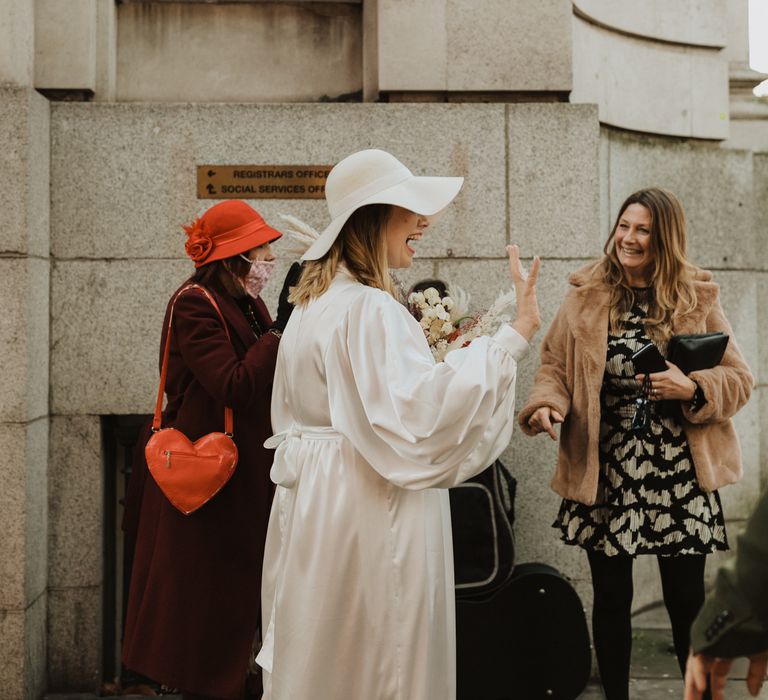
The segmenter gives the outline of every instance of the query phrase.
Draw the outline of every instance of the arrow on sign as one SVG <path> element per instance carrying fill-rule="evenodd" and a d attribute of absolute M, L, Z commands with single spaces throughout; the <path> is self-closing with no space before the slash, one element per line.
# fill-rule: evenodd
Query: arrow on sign
<path fill-rule="evenodd" d="M 217 173 L 211 169 L 209 169 L 209 170 L 207 173 L 208 177 L 212 177 Z"/>
<path fill-rule="evenodd" d="M 212 184 L 209 183 L 207 186 L 207 190 L 209 194 L 214 194 L 216 193 L 215 189 Z"/>

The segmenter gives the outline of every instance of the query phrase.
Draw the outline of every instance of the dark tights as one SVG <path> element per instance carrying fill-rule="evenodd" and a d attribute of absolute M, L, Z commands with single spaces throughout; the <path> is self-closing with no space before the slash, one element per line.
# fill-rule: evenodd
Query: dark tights
<path fill-rule="evenodd" d="M 589 551 L 588 556 L 591 571 L 594 595 L 593 614 L 593 636 L 599 671 L 607 700 L 628 700 L 631 647 L 631 606 L 633 595 L 632 569 L 634 558 L 627 556 L 607 556 L 603 553 Z M 705 555 L 682 555 L 675 557 L 657 557 L 659 566 L 664 600 L 671 622 L 674 644 L 680 668 L 684 672 L 690 641 L 690 627 L 704 600 L 704 575 Z M 710 700 L 708 691 L 703 699 Z"/>

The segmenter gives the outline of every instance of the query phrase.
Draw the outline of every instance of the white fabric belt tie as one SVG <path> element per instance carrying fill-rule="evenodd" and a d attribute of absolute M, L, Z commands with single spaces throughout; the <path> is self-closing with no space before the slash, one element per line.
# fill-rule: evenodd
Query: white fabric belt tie
<path fill-rule="evenodd" d="M 268 449 L 276 449 L 273 464 L 270 473 L 270 477 L 274 484 L 287 488 L 291 488 L 296 484 L 301 470 L 300 463 L 295 454 L 300 445 L 302 440 L 334 440 L 343 436 L 331 426 L 303 426 L 295 423 L 287 430 L 274 434 L 264 442 L 264 447 Z M 289 453 L 293 453 L 293 458 L 289 458 Z"/>
<path fill-rule="evenodd" d="M 287 430 L 274 434 L 264 442 L 264 447 L 276 450 L 270 477 L 274 483 L 287 489 L 292 489 L 298 480 L 303 462 L 297 453 L 303 441 L 322 440 L 337 440 L 343 435 L 330 426 L 303 426 L 295 423 Z M 272 672 L 274 649 L 274 631 L 276 612 L 276 596 L 273 600 L 269 624 L 263 638 L 262 647 L 255 661 L 268 672 Z M 281 510 L 281 527 L 286 533 L 290 520 L 286 511 L 292 510 L 296 493 L 279 492 L 275 495 Z M 281 560 L 278 564 L 278 591 L 281 587 L 283 564 Z"/>

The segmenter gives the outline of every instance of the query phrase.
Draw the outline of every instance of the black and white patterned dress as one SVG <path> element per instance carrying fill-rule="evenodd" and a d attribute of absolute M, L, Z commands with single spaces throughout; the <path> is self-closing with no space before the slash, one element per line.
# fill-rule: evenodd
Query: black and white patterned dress
<path fill-rule="evenodd" d="M 618 335 L 609 334 L 606 365 L 601 394 L 600 471 L 596 504 L 591 506 L 564 499 L 553 527 L 560 528 L 564 542 L 612 555 L 656 554 L 666 556 L 685 554 L 703 554 L 728 548 L 721 503 L 718 492 L 706 493 L 698 485 L 686 437 L 678 420 L 652 412 L 650 426 L 644 433 L 636 434 L 630 430 L 639 389 L 630 355 L 649 342 L 643 326 L 649 305 L 640 298 L 623 318 L 623 331 Z"/>

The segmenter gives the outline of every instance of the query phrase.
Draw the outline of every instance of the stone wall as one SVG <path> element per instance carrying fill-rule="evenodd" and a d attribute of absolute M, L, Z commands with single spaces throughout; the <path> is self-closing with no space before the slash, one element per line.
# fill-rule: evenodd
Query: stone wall
<path fill-rule="evenodd" d="M 378 64 L 378 89 L 383 92 L 420 91 L 499 91 L 568 92 L 571 86 L 570 0 L 539 0 L 534 4 L 521 0 L 486 0 L 480 5 L 474 0 L 377 0 Z"/>
<path fill-rule="evenodd" d="M 0 141 L 4 155 L 0 178 L 0 187 L 4 193 L 3 224 L 0 228 L 0 290 L 4 311 L 0 323 L 0 354 L 3 359 L 3 390 L 0 394 L 0 546 L 0 687 L 5 698 L 38 698 L 45 688 L 48 524 L 47 509 L 49 310 L 49 222 L 48 218 L 49 110 L 47 100 L 28 88 L 4 88 L 0 90 Z"/>
<path fill-rule="evenodd" d="M 596 106 L 569 104 L 291 105 L 56 104 L 51 111 L 51 392 L 49 665 L 52 688 L 94 683 L 101 621 L 98 612 L 102 580 L 100 507 L 103 479 L 98 416 L 149 412 L 156 389 L 160 324 L 167 297 L 191 270 L 183 255 L 181 226 L 213 201 L 196 200 L 195 165 L 205 163 L 332 163 L 360 147 L 381 147 L 394 152 L 418 174 L 440 173 L 465 176 L 466 184 L 458 199 L 419 245 L 416 263 L 401 276 L 407 284 L 430 275 L 454 280 L 470 292 L 477 307 L 486 307 L 507 284 L 504 245 L 519 242 L 524 255 L 541 254 L 544 262 L 540 290 L 545 328 L 551 320 L 567 288 L 567 274 L 600 253 L 612 217 L 627 193 L 654 183 L 678 192 L 690 218 L 692 260 L 713 270 L 723 286 L 723 303 L 744 353 L 760 378 L 760 388 L 737 420 L 745 455 L 745 481 L 723 491 L 726 515 L 736 527 L 755 500 L 768 445 L 758 435 L 768 433 L 766 382 L 768 348 L 758 332 L 766 312 L 758 303 L 768 288 L 768 260 L 763 246 L 768 222 L 755 204 L 768 190 L 767 157 L 723 149 L 703 142 L 644 137 L 599 126 Z M 551 526 L 559 501 L 549 488 L 557 446 L 545 438 L 529 439 L 517 433 L 503 458 L 519 480 L 517 533 L 520 560 L 550 562 L 573 578 L 587 603 L 590 598 L 588 574 L 582 552 L 561 544 Z M 280 212 L 291 213 L 320 229 L 328 218 L 323 200 L 260 200 L 253 203 L 278 228 Z M 661 598 L 651 559 L 639 566 L 636 608 Z M 537 362 L 536 352 L 521 367 L 519 402 L 528 391 Z M 282 275 L 290 261 L 284 259 L 264 295 L 273 310 Z"/>
<path fill-rule="evenodd" d="M 0 0 L 0 16 L 4 18 L 0 25 L 0 85 L 7 86 L 28 86 L 32 84 L 33 75 L 34 43 L 34 7 L 32 3 L 15 0 Z"/>
<path fill-rule="evenodd" d="M 728 61 L 722 50 L 726 44 L 727 20 L 725 4 L 711 0 L 681 0 L 671 3 L 660 0 L 646 0 L 641 13 L 630 0 L 619 0 L 608 3 L 595 0 L 574 0 L 573 35 L 574 54 L 572 102 L 598 103 L 601 123 L 642 132 L 712 139 L 727 139 L 729 127 Z"/>
<path fill-rule="evenodd" d="M 271 3 L 216 4 L 202 3 L 128 3 L 119 6 L 117 16 L 117 80 L 116 99 L 123 101 L 278 102 L 312 102 L 324 99 L 336 99 L 362 91 L 362 9 L 359 4 L 343 3 Z"/>

